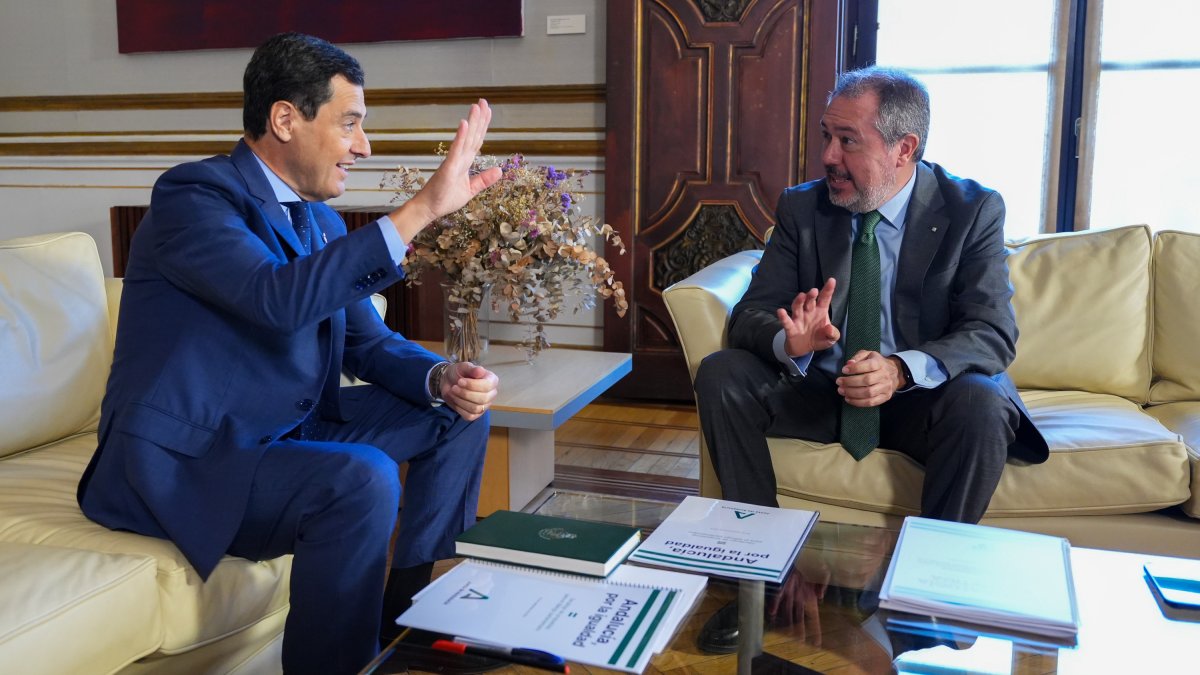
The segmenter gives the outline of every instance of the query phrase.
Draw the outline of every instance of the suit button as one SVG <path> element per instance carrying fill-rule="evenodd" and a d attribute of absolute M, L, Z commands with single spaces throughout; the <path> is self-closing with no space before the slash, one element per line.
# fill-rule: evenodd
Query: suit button
<path fill-rule="evenodd" d="M 272 436 L 270 435 L 266 435 L 268 436 L 264 436 L 260 441 L 260 444 L 267 444 L 273 441 L 274 440 Z"/>
<path fill-rule="evenodd" d="M 311 399 L 304 399 L 296 402 L 296 407 L 301 410 L 306 411 L 312 410 L 315 405 L 315 401 Z"/>

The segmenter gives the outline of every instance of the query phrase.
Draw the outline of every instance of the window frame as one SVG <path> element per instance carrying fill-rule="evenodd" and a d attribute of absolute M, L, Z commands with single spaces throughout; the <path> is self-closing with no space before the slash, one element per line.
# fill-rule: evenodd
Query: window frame
<path fill-rule="evenodd" d="M 1084 69 L 1088 55 L 1088 0 L 1059 0 L 1067 14 L 1067 29 L 1064 42 L 1065 70 L 1061 75 L 1063 98 L 1058 120 L 1061 130 L 1051 142 L 1058 144 L 1058 160 L 1057 175 L 1047 182 L 1045 189 L 1049 190 L 1053 186 L 1054 194 L 1043 195 L 1046 200 L 1054 200 L 1052 224 L 1055 232 L 1076 231 L 1079 191 L 1081 143 L 1079 133 L 1083 123 L 1086 80 Z M 877 54 L 878 0 L 846 0 L 847 39 L 842 61 L 849 70 L 875 64 Z"/>

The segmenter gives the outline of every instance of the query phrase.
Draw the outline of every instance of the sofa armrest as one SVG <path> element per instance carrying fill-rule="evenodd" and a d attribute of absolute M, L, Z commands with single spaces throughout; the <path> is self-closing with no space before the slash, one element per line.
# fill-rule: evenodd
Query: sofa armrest
<path fill-rule="evenodd" d="M 754 270 L 763 255 L 761 249 L 736 253 L 713 263 L 665 290 L 663 297 L 676 328 L 692 379 L 704 357 L 724 347 L 726 343 L 728 320 L 733 308 L 748 288 Z"/>
<path fill-rule="evenodd" d="M 726 344 L 728 321 L 733 308 L 748 288 L 753 273 L 762 256 L 761 250 L 739 252 L 717 261 L 664 290 L 663 296 L 679 337 L 693 382 L 699 365 L 706 356 L 723 348 Z M 701 462 L 700 471 L 700 494 L 706 497 L 721 498 L 721 490 L 702 435 L 699 450 Z"/>

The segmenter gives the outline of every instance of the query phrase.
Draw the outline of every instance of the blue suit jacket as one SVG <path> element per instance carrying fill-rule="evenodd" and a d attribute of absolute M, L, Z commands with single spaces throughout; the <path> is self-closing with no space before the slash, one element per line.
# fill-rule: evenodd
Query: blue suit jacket
<path fill-rule="evenodd" d="M 1013 291 L 1009 280 L 1003 236 L 1004 206 L 999 194 L 973 181 L 958 178 L 934 163 L 921 162 L 916 165 L 917 179 L 908 209 L 892 301 L 896 334 L 908 347 L 935 356 L 952 378 L 969 371 L 991 375 L 1020 410 L 1021 423 L 1009 453 L 1026 461 L 1044 462 L 1049 454 L 1046 441 L 1033 424 L 1015 386 L 1004 370 L 1014 358 L 1018 332 L 1011 301 Z M 799 292 L 821 287 L 830 276 L 838 280 L 830 310 L 833 325 L 842 325 L 847 309 L 852 245 L 851 212 L 830 203 L 825 178 L 787 189 L 777 205 L 777 225 L 745 295 L 734 308 L 728 334 L 731 346 L 753 351 L 768 362 L 776 362 L 772 344 L 780 326 L 775 310 L 788 307 Z"/>
<path fill-rule="evenodd" d="M 99 446 L 78 488 L 83 513 L 103 525 L 172 539 L 204 578 L 225 552 L 241 522 L 257 464 L 266 447 L 312 413 L 340 419 L 339 381 L 342 368 L 418 405 L 428 405 L 425 387 L 426 372 L 441 358 L 387 329 L 371 305 L 369 295 L 403 278 L 376 227 L 347 233 L 343 220 L 325 204 L 314 204 L 313 254 L 303 256 L 299 240 L 248 146 L 240 142 L 231 154 L 174 167 L 155 183 L 150 209 L 133 237 L 121 303 L 113 366 L 102 407 Z"/>

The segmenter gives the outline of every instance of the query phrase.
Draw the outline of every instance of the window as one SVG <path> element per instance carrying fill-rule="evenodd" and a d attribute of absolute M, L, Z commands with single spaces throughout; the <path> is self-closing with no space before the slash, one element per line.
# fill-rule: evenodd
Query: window
<path fill-rule="evenodd" d="M 1185 197 L 1200 188 L 1200 134 L 1192 122 L 1200 105 L 1200 41 L 1192 35 L 1200 20 L 1200 4 L 1189 0 L 1015 0 L 988 3 L 953 0 L 859 0 L 858 33 L 866 36 L 852 62 L 894 66 L 910 71 L 929 87 L 932 115 L 926 158 L 961 176 L 973 178 L 1001 193 L 1007 205 L 1006 236 L 1017 238 L 1039 233 L 1146 223 L 1154 228 L 1200 231 L 1200 214 Z"/>
<path fill-rule="evenodd" d="M 1200 4 L 1192 0 L 1157 1 L 1133 0 L 1105 0 L 1102 4 L 1099 77 L 1095 84 L 1094 138 L 1084 144 L 1091 149 L 1090 206 L 1081 224 L 1095 228 L 1146 223 L 1157 229 L 1174 229 L 1200 232 L 1200 210 L 1195 205 L 1200 188 L 1200 131 L 1195 120 L 1200 119 L 1200 42 L 1195 35 L 1200 22 Z"/>

